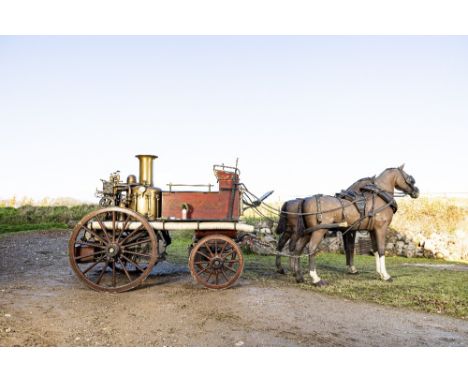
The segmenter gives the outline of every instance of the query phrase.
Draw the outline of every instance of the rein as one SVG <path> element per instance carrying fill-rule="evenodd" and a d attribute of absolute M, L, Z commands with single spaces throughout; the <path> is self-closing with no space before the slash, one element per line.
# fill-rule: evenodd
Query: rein
<path fill-rule="evenodd" d="M 354 199 L 349 205 L 345 206 L 341 203 L 340 207 L 318 212 L 313 212 L 303 213 L 282 211 L 278 212 L 279 211 L 275 208 L 262 201 L 261 204 L 266 207 L 269 212 L 279 217 L 283 214 L 287 215 L 300 216 L 305 216 L 318 215 L 330 212 L 334 212 L 340 210 L 353 206 L 359 201 Z M 373 193 L 372 197 L 368 198 L 364 197 L 366 204 L 373 197 L 377 194 L 380 197 L 387 203 L 376 211 L 372 211 L 374 215 L 384 209 L 390 206 L 395 200 L 388 201 L 384 199 L 374 191 L 368 189 L 368 191 Z M 251 200 L 250 196 L 258 200 L 259 198 L 247 189 L 244 183 L 242 185 L 245 193 L 248 199 Z M 259 211 L 255 206 L 253 209 L 262 216 L 268 219 L 268 220 L 272 220 Z M 403 192 L 392 196 L 395 197 L 403 197 L 407 195 L 407 194 Z M 364 216 L 366 217 L 358 219 L 359 223 L 369 216 Z M 356 222 L 351 225 L 352 228 Z"/>
<path fill-rule="evenodd" d="M 364 216 L 360 218 L 351 224 L 342 234 L 344 235 L 346 234 L 354 228 L 356 227 L 354 226 L 359 226 L 361 222 L 365 220 L 367 218 L 371 218 L 371 219 L 378 213 L 382 211 L 388 207 L 391 207 L 391 205 L 393 201 L 389 201 L 391 202 L 388 202 L 383 206 L 379 208 L 376 210 L 372 210 L 371 213 L 373 215 Z"/>

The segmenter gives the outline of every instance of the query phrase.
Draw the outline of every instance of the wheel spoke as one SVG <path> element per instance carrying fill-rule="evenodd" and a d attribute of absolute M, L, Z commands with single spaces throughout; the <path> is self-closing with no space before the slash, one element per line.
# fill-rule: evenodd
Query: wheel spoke
<path fill-rule="evenodd" d="M 201 254 L 201 255 L 209 260 L 212 258 L 208 256 L 204 253 L 199 251 L 197 251 L 197 254 Z"/>
<path fill-rule="evenodd" d="M 151 239 L 147 239 L 139 242 L 133 242 L 130 244 L 124 245 L 121 247 L 125 248 L 132 247 L 138 245 L 152 242 L 152 240 Z"/>
<path fill-rule="evenodd" d="M 225 241 L 223 246 L 220 252 L 221 256 L 223 254 L 226 247 L 228 243 L 229 242 Z"/>
<path fill-rule="evenodd" d="M 205 246 L 208 250 L 211 256 L 211 257 L 208 258 L 214 257 L 212 256 L 214 256 L 213 251 L 212 253 L 210 246 L 209 248 L 208 242 L 205 242 Z"/>
<path fill-rule="evenodd" d="M 111 240 L 108 234 L 106 229 L 101 220 L 99 217 L 99 215 L 96 215 L 96 219 L 98 222 L 98 223 L 103 231 L 106 238 L 108 242 L 111 242 Z"/>
<path fill-rule="evenodd" d="M 126 267 L 120 259 L 120 257 L 118 260 L 122 266 L 124 271 L 124 272 L 129 280 L 131 283 L 132 281 L 132 280 L 126 268 Z"/>
<path fill-rule="evenodd" d="M 143 224 L 140 225 L 140 226 L 129 235 L 122 240 L 121 244 L 124 244 L 126 242 L 133 236 L 143 228 Z"/>
<path fill-rule="evenodd" d="M 127 217 L 122 227 L 122 230 L 120 232 L 118 237 L 116 241 L 118 243 L 120 239 L 123 232 L 124 232 L 127 225 L 129 221 L 131 216 L 129 215 L 127 215 Z"/>
<path fill-rule="evenodd" d="M 121 256 L 129 262 L 133 264 L 140 272 L 144 272 L 144 270 L 136 263 L 132 260 L 128 258 L 124 255 L 122 254 Z"/>
<path fill-rule="evenodd" d="M 98 251 L 91 254 L 80 255 L 80 256 L 74 258 L 75 260 L 79 260 L 83 258 L 90 257 L 91 257 L 97 254 L 105 253 L 105 250 L 101 250 L 103 251 Z"/>
<path fill-rule="evenodd" d="M 152 256 L 152 255 L 145 254 L 131 251 L 127 250 L 125 250 L 122 252 L 131 254 L 144 257 L 149 258 L 153 257 Z"/>
<path fill-rule="evenodd" d="M 112 211 L 112 239 L 113 243 L 115 240 L 115 236 L 116 222 L 116 215 L 115 211 Z"/>
<path fill-rule="evenodd" d="M 99 245 L 94 243 L 88 242 L 76 241 L 75 244 L 79 245 L 95 247 L 96 248 L 105 248 L 105 246 L 103 245 Z M 76 245 L 75 248 L 77 248 Z"/>
<path fill-rule="evenodd" d="M 105 257 L 102 257 L 99 259 L 84 271 L 81 273 L 85 274 L 92 269 L 98 264 L 102 262 L 103 262 L 104 258 Z"/>
<path fill-rule="evenodd" d="M 226 265 L 224 265 L 224 267 L 234 273 L 238 273 L 236 272 L 238 271 Z"/>
<path fill-rule="evenodd" d="M 96 284 L 98 284 L 99 286 L 100 281 L 101 281 L 104 274 L 108 266 L 109 262 L 108 260 L 105 265 L 102 269 L 100 274 L 96 282 Z"/>
<path fill-rule="evenodd" d="M 112 283 L 113 287 L 116 287 L 116 275 L 115 260 L 114 260 L 112 264 Z"/>
<path fill-rule="evenodd" d="M 139 240 L 143 239 L 147 237 L 147 232 L 143 231 L 141 232 L 140 232 L 131 239 L 127 244 L 132 244 Z"/>
<path fill-rule="evenodd" d="M 207 271 L 209 268 L 210 267 L 206 267 L 201 270 L 202 271 L 197 272 L 197 275 L 201 275 L 202 273 Z"/>
<path fill-rule="evenodd" d="M 104 243 L 109 243 L 106 240 L 95 232 L 89 229 L 83 225 L 81 225 L 81 229 L 82 228 L 89 233 L 97 238 L 98 238 L 98 240 Z"/>
<path fill-rule="evenodd" d="M 223 257 L 222 255 L 223 260 L 227 260 L 225 259 L 230 255 L 236 255 L 236 251 L 235 253 L 232 249 L 229 253 L 228 251 Z"/>
<path fill-rule="evenodd" d="M 229 279 L 226 274 L 223 268 L 221 268 L 221 273 L 222 271 L 223 277 L 227 280 L 225 281 L 229 281 Z"/>

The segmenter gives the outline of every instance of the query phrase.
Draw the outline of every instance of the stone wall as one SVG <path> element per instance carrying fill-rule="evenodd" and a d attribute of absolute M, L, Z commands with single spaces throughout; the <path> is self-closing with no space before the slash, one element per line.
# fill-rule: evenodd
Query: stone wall
<path fill-rule="evenodd" d="M 410 232 L 402 233 L 390 228 L 387 235 L 386 242 L 386 256 L 401 256 L 410 258 L 414 257 L 437 258 L 442 258 L 448 260 L 468 260 L 468 232 L 464 230 L 457 230 L 453 234 L 443 233 L 431 233 L 429 237 L 424 236 L 421 232 L 415 234 Z M 256 239 L 250 245 L 251 251 L 261 254 L 270 255 L 276 253 L 277 237 L 273 233 L 276 227 L 272 227 L 271 223 L 259 222 L 256 227 L 258 232 Z M 322 252 L 340 253 L 344 253 L 342 236 L 340 232 L 335 233 L 330 232 L 321 243 L 318 250 Z M 370 235 L 365 231 L 359 231 L 356 236 L 355 251 L 356 254 L 369 254 L 372 250 Z M 304 251 L 308 251 L 306 246 Z"/>
<path fill-rule="evenodd" d="M 442 258 L 448 260 L 468 260 L 468 235 L 466 231 L 457 231 L 453 234 L 446 234 L 434 233 L 429 236 L 406 234 L 390 229 L 387 235 L 385 252 L 387 256 L 401 256 L 410 258 L 414 257 L 437 258 Z M 344 253 L 341 233 L 338 233 L 326 236 L 320 245 L 319 250 L 323 252 L 327 252 Z M 371 250 L 371 242 L 370 237 L 365 231 L 357 232 L 355 248 L 355 253 L 368 254 Z"/>

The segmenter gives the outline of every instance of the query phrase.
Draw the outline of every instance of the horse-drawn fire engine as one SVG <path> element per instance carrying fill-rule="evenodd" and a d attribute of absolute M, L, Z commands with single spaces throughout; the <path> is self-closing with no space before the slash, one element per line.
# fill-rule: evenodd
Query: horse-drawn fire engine
<path fill-rule="evenodd" d="M 240 172 L 237 166 L 214 165 L 213 169 L 219 186 L 218 190 L 213 191 L 211 185 L 207 185 L 207 191 L 183 191 L 174 189 L 183 185 L 169 184 L 169 190 L 164 191 L 153 185 L 153 162 L 156 156 L 150 155 L 137 155 L 139 162 L 139 179 L 134 175 L 129 175 L 125 182 L 121 182 L 119 172 L 111 174 L 109 180 L 103 180 L 103 190 L 98 192 L 101 208 L 86 215 L 74 228 L 69 243 L 69 257 L 72 268 L 81 280 L 91 288 L 99 291 L 122 292 L 136 287 L 143 283 L 157 262 L 165 256 L 166 247 L 171 243 L 169 231 L 182 230 L 194 230 L 193 241 L 189 249 L 189 268 L 195 280 L 208 288 L 217 289 L 228 288 L 236 282 L 242 273 L 244 262 L 242 252 L 239 246 L 239 232 L 254 232 L 254 226 L 243 223 L 239 221 L 243 207 L 242 194 L 242 186 L 239 178 Z M 271 192 L 260 199 L 266 198 Z"/>

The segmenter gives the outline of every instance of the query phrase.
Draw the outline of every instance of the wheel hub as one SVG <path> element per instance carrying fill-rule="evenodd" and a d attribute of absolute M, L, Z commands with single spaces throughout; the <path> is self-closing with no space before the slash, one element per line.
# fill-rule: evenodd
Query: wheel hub
<path fill-rule="evenodd" d="M 120 252 L 120 247 L 118 244 L 112 243 L 106 247 L 106 254 L 108 258 L 113 258 L 117 256 Z"/>
<path fill-rule="evenodd" d="M 217 256 L 210 260 L 210 264 L 212 268 L 217 270 L 222 268 L 222 267 L 224 263 L 223 259 L 220 257 Z"/>

